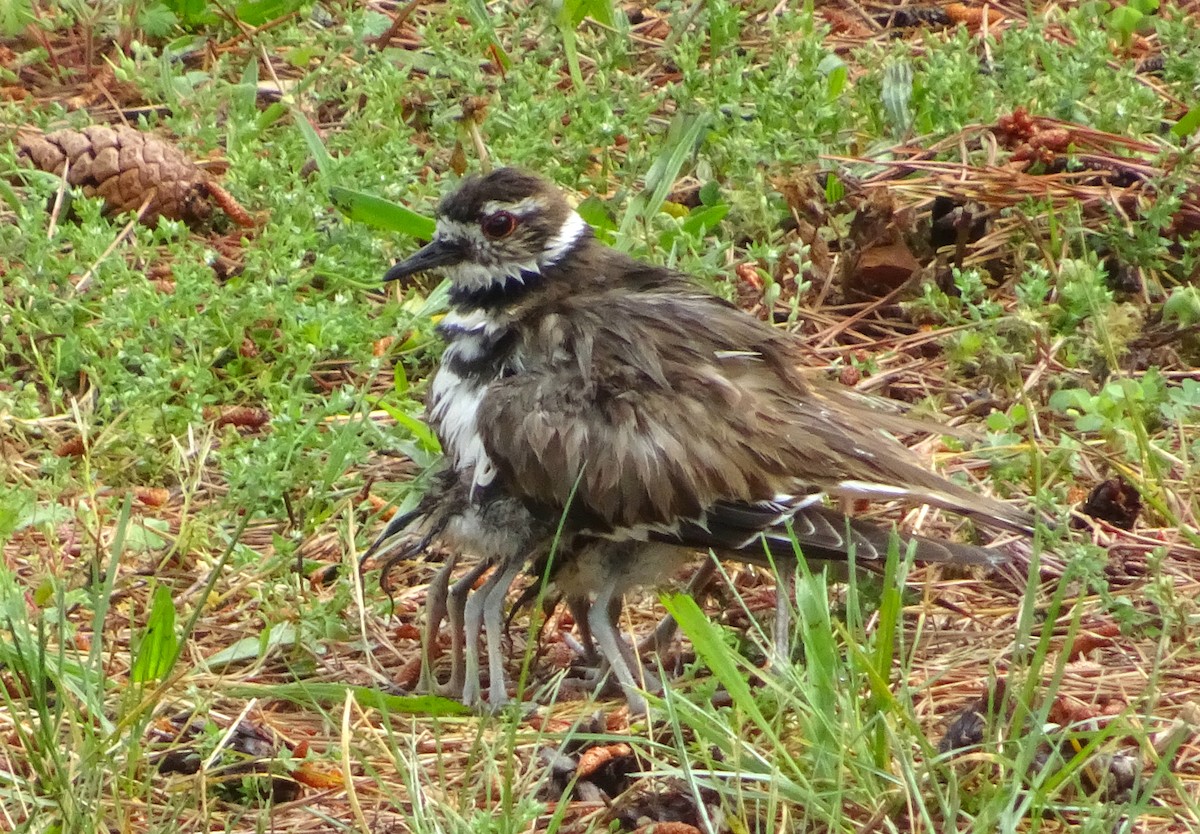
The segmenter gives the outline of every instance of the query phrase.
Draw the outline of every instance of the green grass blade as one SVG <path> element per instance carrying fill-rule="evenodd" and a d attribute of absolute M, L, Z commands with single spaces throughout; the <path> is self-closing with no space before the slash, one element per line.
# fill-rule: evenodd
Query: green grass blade
<path fill-rule="evenodd" d="M 1185 137 L 1195 132 L 1200 126 L 1200 104 L 1188 110 L 1171 128 L 1171 133 L 1180 138 Z"/>
<path fill-rule="evenodd" d="M 829 755 L 819 756 L 818 763 L 823 767 L 815 775 L 819 781 L 832 777 L 837 753 L 841 747 L 836 729 L 832 723 L 839 714 L 838 693 L 840 671 L 842 664 L 829 610 L 828 592 L 823 574 L 813 574 L 805 570 L 796 583 L 796 603 L 802 644 L 805 650 L 803 678 L 806 698 L 811 708 L 808 735 L 816 749 L 828 751 Z"/>
<path fill-rule="evenodd" d="M 878 614 L 878 628 L 876 634 L 874 648 L 874 670 L 878 678 L 886 681 L 890 676 L 896 657 L 896 639 L 902 614 L 901 611 L 903 603 L 899 575 L 900 558 L 898 538 L 894 532 L 889 543 L 883 579 L 883 585 Z"/>
<path fill-rule="evenodd" d="M 23 206 L 16 192 L 8 182 L 4 179 L 0 179 L 0 200 L 7 204 L 12 212 L 19 215 L 23 215 Z"/>
<path fill-rule="evenodd" d="M 910 104 L 913 92 L 913 73 L 911 64 L 906 60 L 895 60 L 886 67 L 884 74 L 881 95 L 883 106 L 893 130 L 894 137 L 901 138 L 907 136 L 912 127 L 913 118 Z"/>
<path fill-rule="evenodd" d="M 486 33 L 495 57 L 499 62 L 503 70 L 508 71 L 512 66 L 512 59 L 503 48 L 497 34 L 486 6 L 485 0 L 467 0 L 465 8 L 466 13 L 472 24 Z"/>
<path fill-rule="evenodd" d="M 256 635 L 244 637 L 212 655 L 206 659 L 206 665 L 212 669 L 250 660 L 264 659 L 273 649 L 294 644 L 298 635 L 296 627 L 289 623 L 278 623 L 268 627 Z"/>
<path fill-rule="evenodd" d="M 134 654 L 134 661 L 129 675 L 134 683 L 144 683 L 163 679 L 169 674 L 177 656 L 179 643 L 175 629 L 176 623 L 176 611 L 170 587 L 160 584 L 155 590 L 146 629 Z"/>
<path fill-rule="evenodd" d="M 578 0 L 566 0 L 560 7 L 556 16 L 556 22 L 562 42 L 562 48 L 572 82 L 576 90 L 584 90 L 584 85 L 578 55 L 575 28 L 578 24 L 576 20 L 576 8 L 584 4 Z"/>
<path fill-rule="evenodd" d="M 333 160 L 320 137 L 306 115 L 299 107 L 291 106 L 289 110 L 295 123 L 301 134 L 312 158 L 318 169 L 322 173 L 328 175 L 332 168 Z"/>
<path fill-rule="evenodd" d="M 440 451 L 441 447 L 436 435 L 425 422 L 403 410 L 382 400 L 375 400 L 372 404 L 387 412 L 397 423 L 410 432 L 425 451 L 435 452 Z"/>
<path fill-rule="evenodd" d="M 617 238 L 618 247 L 628 249 L 633 224 L 640 218 L 644 219 L 653 216 L 661 207 L 687 159 L 695 150 L 710 124 L 710 117 L 706 114 L 679 113 L 672 121 L 664 147 L 647 173 L 643 192 L 631 201 L 622 220 Z"/>
<path fill-rule="evenodd" d="M 316 706 L 343 703 L 348 692 L 361 705 L 396 714 L 440 716 L 463 716 L 472 714 L 471 709 L 456 701 L 439 696 L 421 696 L 393 695 L 365 686 L 323 682 L 306 683 L 296 682 L 269 685 L 241 683 L 229 684 L 223 688 L 230 696 L 250 698 L 273 698 L 287 701 L 300 705 Z"/>
<path fill-rule="evenodd" d="M 767 722 L 754 699 L 746 679 L 737 667 L 735 656 L 722 640 L 718 629 L 706 616 L 692 597 L 686 594 L 679 593 L 663 596 L 663 605 L 692 643 L 698 655 L 728 692 L 734 704 L 748 715 L 755 724 L 761 727 L 768 727 Z"/>
<path fill-rule="evenodd" d="M 380 197 L 341 187 L 335 186 L 330 188 L 330 198 L 336 208 L 349 219 L 372 227 L 403 234 L 425 240 L 432 238 L 436 225 L 434 220 L 419 214 L 405 207 Z"/>

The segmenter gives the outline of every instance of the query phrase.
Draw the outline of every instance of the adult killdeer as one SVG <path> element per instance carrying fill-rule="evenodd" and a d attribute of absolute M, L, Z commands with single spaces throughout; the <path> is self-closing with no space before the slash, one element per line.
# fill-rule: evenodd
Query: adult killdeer
<path fill-rule="evenodd" d="M 427 418 L 441 440 L 457 496 L 461 508 L 450 511 L 456 538 L 494 570 L 476 606 L 488 632 L 489 665 L 502 669 L 492 625 L 500 620 L 505 592 L 527 560 L 538 556 L 560 518 L 565 534 L 556 580 L 569 598 L 594 601 L 586 617 L 592 634 L 635 706 L 642 707 L 628 653 L 612 621 L 622 594 L 634 586 L 657 581 L 700 548 L 753 561 L 793 555 L 792 533 L 806 555 L 843 559 L 851 546 L 863 560 L 886 550 L 887 531 L 826 507 L 823 499 L 903 499 L 954 510 L 992 527 L 1029 534 L 1034 527 L 1031 515 L 947 481 L 922 467 L 905 448 L 879 432 L 894 420 L 834 386 L 822 384 L 798 370 L 797 344 L 790 336 L 744 313 L 677 272 L 640 262 L 600 243 L 559 190 L 532 174 L 508 168 L 465 180 L 439 204 L 434 240 L 386 273 L 386 281 L 440 269 L 451 279 L 450 311 L 438 327 L 448 343 L 429 390 Z M 995 563 L 1004 557 L 975 546 L 911 537 L 917 560 Z M 475 641 L 468 621 L 465 638 L 468 657 Z M 394 522 L 381 540 L 405 528 Z M 468 678 L 465 696 L 479 693 Z"/>

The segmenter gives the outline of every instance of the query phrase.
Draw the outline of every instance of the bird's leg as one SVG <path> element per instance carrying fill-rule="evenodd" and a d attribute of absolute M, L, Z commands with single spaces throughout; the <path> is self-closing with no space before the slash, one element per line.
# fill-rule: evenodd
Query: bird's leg
<path fill-rule="evenodd" d="M 422 638 L 422 662 L 417 688 L 419 692 L 427 693 L 436 692 L 437 681 L 433 671 L 432 658 L 440 627 L 447 615 L 447 608 L 446 604 L 451 574 L 458 558 L 458 553 L 454 552 L 448 555 L 444 563 L 428 586 L 425 608 L 426 616 Z"/>
<path fill-rule="evenodd" d="M 637 653 L 641 655 L 651 653 L 662 655 L 673 640 L 677 631 L 677 623 L 669 613 L 658 624 L 652 633 L 640 641 L 637 646 Z M 702 590 L 716 571 L 716 562 L 710 558 L 698 568 L 689 582 L 685 590 L 689 595 L 694 596 Z"/>
<path fill-rule="evenodd" d="M 584 651 L 581 656 L 592 668 L 582 675 L 579 680 L 582 686 L 598 694 L 603 692 L 602 687 L 612 668 L 608 658 L 600 653 L 589 621 L 593 611 L 599 610 L 586 595 L 568 600 L 568 604 L 572 609 L 579 625 Z M 608 620 L 614 628 L 618 628 L 622 600 L 614 596 L 608 603 Z M 620 646 L 627 651 L 623 639 Z"/>
<path fill-rule="evenodd" d="M 488 569 L 492 564 L 490 560 L 482 560 L 450 587 L 448 598 L 448 616 L 451 633 L 451 675 L 446 685 L 439 688 L 439 694 L 457 699 L 462 694 L 465 678 L 465 663 L 464 646 L 467 645 L 465 635 L 465 610 L 469 595 L 476 582 Z"/>
<path fill-rule="evenodd" d="M 773 630 L 774 644 L 774 656 L 771 661 L 784 669 L 790 661 L 790 631 L 791 613 L 796 591 L 796 581 L 795 564 L 781 570 L 780 566 L 776 565 L 777 579 L 775 621 Z"/>
<path fill-rule="evenodd" d="M 621 603 L 620 597 L 615 596 L 613 587 L 607 587 L 599 593 L 588 613 L 588 621 L 598 649 L 616 676 L 625 693 L 630 712 L 635 715 L 645 715 L 649 709 L 647 703 L 639 689 L 634 669 L 640 668 L 629 647 L 618 632 L 616 618 L 620 611 Z M 645 673 L 647 689 L 656 689 L 661 685 L 650 673 Z"/>
<path fill-rule="evenodd" d="M 508 701 L 502 644 L 504 629 L 504 605 L 509 591 L 524 566 L 524 559 L 513 559 L 497 568 L 498 578 L 487 592 L 483 608 L 484 628 L 487 647 L 490 680 L 489 685 L 489 703 L 492 708 L 498 708 Z M 490 586 L 494 580 L 489 579 Z"/>
<path fill-rule="evenodd" d="M 585 596 L 570 596 L 565 600 L 566 604 L 579 631 L 583 660 L 590 665 L 599 664 L 602 660 L 596 650 L 596 646 L 588 620 L 591 606 L 590 600 Z"/>
<path fill-rule="evenodd" d="M 465 662 L 463 686 L 460 694 L 463 703 L 469 706 L 477 706 L 481 700 L 481 693 L 479 640 L 483 625 L 483 620 L 489 597 L 509 572 L 509 565 L 501 563 L 491 574 L 483 584 L 467 598 L 464 613 L 464 652 Z M 495 565 L 494 561 L 488 561 L 488 567 Z"/>

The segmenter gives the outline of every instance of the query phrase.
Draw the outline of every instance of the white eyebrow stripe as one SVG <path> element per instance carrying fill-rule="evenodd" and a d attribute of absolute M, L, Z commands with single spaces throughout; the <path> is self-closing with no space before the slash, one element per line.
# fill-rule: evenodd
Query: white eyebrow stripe
<path fill-rule="evenodd" d="M 543 201 L 535 196 L 531 196 L 514 203 L 504 201 L 494 200 L 484 203 L 481 209 L 482 214 L 489 215 L 499 211 L 506 211 L 523 216 L 533 210 L 541 210 L 545 208 Z"/>

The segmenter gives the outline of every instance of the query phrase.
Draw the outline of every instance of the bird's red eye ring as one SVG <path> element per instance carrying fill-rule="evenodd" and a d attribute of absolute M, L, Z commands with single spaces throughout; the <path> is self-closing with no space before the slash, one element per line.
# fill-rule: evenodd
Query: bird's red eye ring
<path fill-rule="evenodd" d="M 505 211 L 498 211 L 484 218 L 481 224 L 482 232 L 489 238 L 495 240 L 505 238 L 515 230 L 518 224 L 518 218 L 512 213 Z"/>

